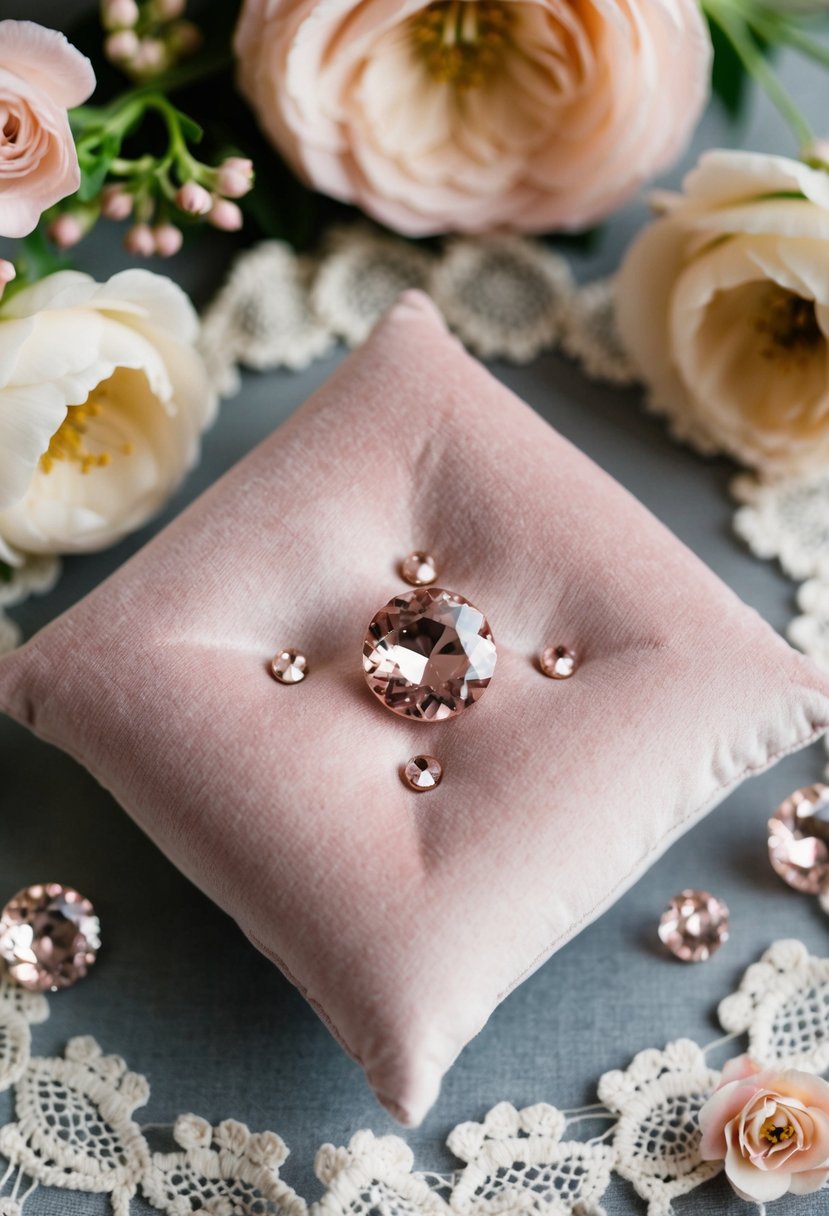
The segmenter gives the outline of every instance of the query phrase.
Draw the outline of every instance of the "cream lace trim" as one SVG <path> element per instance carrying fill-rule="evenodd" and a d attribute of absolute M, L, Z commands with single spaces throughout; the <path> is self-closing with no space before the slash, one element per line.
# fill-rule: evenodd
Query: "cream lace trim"
<path fill-rule="evenodd" d="M 143 1129 L 133 1116 L 149 1099 L 149 1084 L 119 1057 L 105 1055 L 91 1036 L 71 1039 L 62 1058 L 31 1055 L 32 1027 L 48 1018 L 48 1001 L 15 987 L 0 974 L 0 1092 L 14 1087 L 15 1119 L 0 1129 L 0 1216 L 23 1216 L 38 1188 L 49 1187 L 108 1196 L 114 1216 L 128 1216 L 131 1199 L 139 1193 L 154 1209 L 169 1216 L 187 1216 L 197 1210 L 213 1216 L 410 1216 L 599 1216 L 612 1171 L 629 1181 L 647 1205 L 648 1216 L 670 1216 L 673 1200 L 707 1182 L 721 1167 L 699 1159 L 698 1110 L 720 1079 L 709 1057 L 724 1039 L 703 1048 L 686 1038 L 637 1054 L 627 1068 L 605 1073 L 598 1082 L 598 1104 L 569 1112 L 544 1103 L 518 1110 L 506 1101 L 495 1106 L 481 1123 L 462 1123 L 449 1134 L 447 1146 L 462 1165 L 448 1176 L 414 1170 L 413 1154 L 403 1139 L 359 1130 L 344 1148 L 325 1144 L 316 1155 L 315 1172 L 326 1189 L 323 1198 L 311 1206 L 279 1177 L 289 1150 L 275 1131 L 254 1132 L 230 1119 L 215 1126 L 193 1114 L 181 1115 L 171 1127 L 173 1152 L 152 1152 Z M 829 960 L 812 957 L 798 941 L 779 941 L 746 971 L 738 990 L 720 1004 L 719 1017 L 729 1039 L 745 1034 L 751 1053 L 763 1063 L 777 1062 L 818 1073 L 829 1067 Z M 606 1122 L 606 1131 L 585 1140 L 576 1133 L 590 1120 Z"/>

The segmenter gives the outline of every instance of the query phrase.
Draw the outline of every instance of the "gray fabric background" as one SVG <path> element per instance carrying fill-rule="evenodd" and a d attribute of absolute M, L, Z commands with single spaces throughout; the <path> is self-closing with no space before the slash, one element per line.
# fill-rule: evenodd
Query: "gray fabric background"
<path fill-rule="evenodd" d="M 440 1100 L 421 1128 L 402 1133 L 373 1100 L 356 1065 L 348 1061 L 298 994 L 244 939 L 232 923 L 184 880 L 82 769 L 5 719 L 0 722 L 0 894 L 4 899 L 26 883 L 53 878 L 75 885 L 94 900 L 102 919 L 106 945 L 88 981 L 51 999 L 52 1019 L 34 1032 L 38 1054 L 59 1053 L 69 1036 L 89 1033 L 151 1080 L 152 1096 L 139 1121 L 169 1126 L 179 1112 L 194 1111 L 215 1122 L 228 1116 L 281 1133 L 293 1152 L 282 1174 L 310 1200 L 321 1194 L 311 1165 L 321 1143 L 344 1144 L 359 1127 L 406 1135 L 421 1169 L 452 1168 L 444 1137 L 458 1121 L 481 1118 L 500 1099 L 521 1106 L 543 1100 L 569 1107 L 594 1100 L 596 1078 L 608 1068 L 625 1066 L 635 1052 L 687 1034 L 702 1043 L 718 1038 L 715 1005 L 774 938 L 798 937 L 819 955 L 828 953 L 827 921 L 815 901 L 786 889 L 769 870 L 764 837 L 767 814 L 793 788 L 821 777 L 820 748 L 784 760 L 772 772 L 744 786 L 670 851 L 630 893 L 508 998 L 447 1077 Z M 591 385 L 571 363 L 550 354 L 521 369 L 494 362 L 492 370 L 639 497 L 744 598 L 781 630 L 794 612 L 793 588 L 773 565 L 755 560 L 732 535 L 727 485 L 734 469 L 725 462 L 705 461 L 671 444 L 661 424 L 639 412 L 639 395 Z M 205 439 L 203 461 L 160 520 L 108 553 L 69 561 L 57 591 L 16 611 L 27 636 L 82 596 L 294 409 L 344 355 L 340 351 L 305 372 L 247 376 L 241 396 L 225 404 L 219 422 Z M 726 898 L 732 910 L 732 940 L 711 962 L 691 968 L 664 958 L 655 939 L 655 924 L 668 897 L 684 886 L 702 886 Z M 763 99 L 756 99 L 741 130 L 729 126 L 718 111 L 708 115 L 694 148 L 723 143 L 792 152 L 791 138 Z M 220 282 L 237 242 L 211 233 L 165 266 L 203 305 Z M 597 251 L 573 257 L 577 274 L 587 278 L 610 270 L 646 212 L 639 202 L 612 219 Z M 73 16 L 91 6 L 78 0 L 17 0 L 2 5 L 2 16 L 28 17 L 69 30 Z M 115 227 L 105 224 L 79 251 L 79 264 L 102 278 L 126 263 Z M 44 1189 L 26 1207 L 31 1216 L 95 1216 L 107 1209 L 104 1201 Z M 785 71 L 820 128 L 829 89 L 817 70 L 786 60 Z M 748 1210 L 719 1180 L 676 1204 L 679 1212 L 734 1213 Z M 628 1186 L 616 1180 L 606 1200 L 610 1216 L 645 1211 Z M 771 1211 L 829 1213 L 829 1194 L 800 1203 L 781 1201 Z M 0 1096 L 0 1121 L 11 1116 L 11 1096 Z"/>

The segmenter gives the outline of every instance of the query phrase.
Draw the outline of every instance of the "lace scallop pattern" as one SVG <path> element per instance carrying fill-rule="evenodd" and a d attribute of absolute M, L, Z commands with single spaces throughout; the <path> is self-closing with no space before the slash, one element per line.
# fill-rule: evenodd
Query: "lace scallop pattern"
<path fill-rule="evenodd" d="M 700 1160 L 698 1111 L 721 1077 L 709 1058 L 722 1041 L 703 1047 L 685 1038 L 637 1054 L 626 1069 L 608 1071 L 599 1079 L 597 1104 L 569 1112 L 546 1102 L 519 1109 L 504 1100 L 480 1122 L 464 1122 L 452 1130 L 446 1143 L 460 1166 L 447 1176 L 417 1170 L 411 1148 L 400 1136 L 375 1136 L 370 1129 L 358 1130 L 346 1146 L 322 1145 L 315 1158 L 314 1170 L 326 1193 L 312 1206 L 279 1176 L 290 1150 L 275 1130 L 252 1131 L 233 1119 L 215 1125 L 194 1114 L 182 1114 L 168 1129 L 173 1151 L 150 1151 L 147 1133 L 134 1116 L 149 1099 L 149 1082 L 88 1036 L 71 1039 L 61 1057 L 31 1055 L 31 1030 L 49 1016 L 46 999 L 23 992 L 0 974 L 0 1088 L 14 1089 L 14 1118 L 0 1130 L 0 1216 L 37 1216 L 38 1192 L 42 1186 L 107 1197 L 113 1216 L 128 1216 L 132 1199 L 139 1194 L 156 1212 L 171 1216 L 405 1216 L 603 1216 L 602 1200 L 614 1173 L 631 1184 L 648 1216 L 671 1216 L 673 1201 L 705 1184 L 721 1166 Z M 746 971 L 736 991 L 721 1001 L 718 1016 L 731 1037 L 745 1036 L 750 1052 L 764 1063 L 776 1062 L 818 1073 L 829 1067 L 829 959 L 813 957 L 799 941 L 778 941 Z M 588 1139 L 578 1133 L 590 1120 L 605 1128 Z"/>

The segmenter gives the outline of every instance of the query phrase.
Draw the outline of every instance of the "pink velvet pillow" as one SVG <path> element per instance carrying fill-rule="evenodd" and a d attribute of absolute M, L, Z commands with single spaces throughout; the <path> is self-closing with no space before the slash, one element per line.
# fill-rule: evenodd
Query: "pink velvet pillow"
<path fill-rule="evenodd" d="M 185 873 L 234 917 L 250 939 L 292 979 L 366 1074 L 381 1102 L 402 1122 L 417 1123 L 435 1101 L 444 1071 L 508 992 L 627 889 L 666 847 L 745 777 L 813 739 L 829 725 L 829 680 L 789 647 L 627 493 L 465 354 L 424 297 L 409 293 L 305 406 L 101 587 L 0 664 L 0 707 L 83 762 Z M 480 702 L 452 720 L 429 724 L 397 717 L 376 700 L 362 674 L 361 647 L 369 619 L 400 589 L 399 562 L 413 548 L 437 555 L 440 585 L 466 596 L 488 616 L 499 652 L 495 677 Z M 437 755 L 446 767 L 442 785 L 415 795 L 400 782 L 399 766 L 419 751 Z M 270 656 L 289 644 L 307 653 L 311 674 L 294 688 L 277 684 L 267 670 Z M 581 662 L 570 680 L 545 679 L 536 657 L 547 643 L 571 645 Z"/>

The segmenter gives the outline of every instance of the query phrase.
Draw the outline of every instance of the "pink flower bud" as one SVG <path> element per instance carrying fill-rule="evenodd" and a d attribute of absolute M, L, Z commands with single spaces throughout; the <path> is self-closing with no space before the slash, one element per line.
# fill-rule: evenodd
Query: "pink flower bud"
<path fill-rule="evenodd" d="M 195 181 L 189 181 L 180 187 L 176 194 L 175 199 L 177 206 L 187 214 L 199 216 L 207 214 L 213 205 L 213 198 L 206 189 Z"/>
<path fill-rule="evenodd" d="M 139 256 L 146 257 L 153 255 L 156 251 L 156 241 L 150 226 L 144 223 L 139 223 L 130 228 L 124 239 L 124 248 L 129 252 Z"/>
<path fill-rule="evenodd" d="M 226 231 L 237 231 L 243 226 L 243 215 L 240 208 L 234 203 L 224 198 L 215 198 L 207 218 L 209 222 L 218 229 Z"/>
<path fill-rule="evenodd" d="M 182 245 L 183 237 L 181 230 L 171 223 L 165 223 L 154 227 L 153 232 L 156 253 L 162 257 L 170 257 L 178 253 Z"/>
<path fill-rule="evenodd" d="M 135 54 L 131 57 L 130 66 L 132 72 L 137 75 L 148 77 L 158 74 L 170 66 L 171 57 L 167 47 L 161 40 L 154 38 L 145 38 L 140 41 Z"/>
<path fill-rule="evenodd" d="M 125 220 L 131 215 L 133 207 L 133 197 L 119 185 L 111 184 L 102 190 L 101 201 L 101 213 L 105 218 L 116 221 Z"/>
<path fill-rule="evenodd" d="M 230 157 L 219 167 L 217 175 L 217 189 L 220 195 L 230 198 L 240 198 L 249 192 L 253 184 L 253 164 L 249 159 L 238 157 Z"/>
<path fill-rule="evenodd" d="M 111 61 L 119 64 L 131 61 L 139 49 L 139 39 L 132 29 L 123 29 L 109 35 L 104 42 L 104 52 Z"/>
<path fill-rule="evenodd" d="M 139 11 L 136 0 L 103 0 L 101 15 L 103 27 L 108 30 L 114 30 L 127 29 L 135 26 L 139 18 Z"/>
<path fill-rule="evenodd" d="M 14 265 L 6 259 L 0 259 L 0 296 L 1 298 L 6 286 L 16 277 L 16 271 Z"/>
<path fill-rule="evenodd" d="M 71 248 L 81 240 L 85 234 L 85 229 L 78 217 L 70 212 L 66 212 L 57 216 L 47 227 L 47 234 L 51 241 L 61 249 Z"/>
<path fill-rule="evenodd" d="M 186 8 L 186 0 L 154 0 L 153 6 L 153 13 L 159 21 L 170 21 L 181 16 Z"/>
<path fill-rule="evenodd" d="M 167 41 L 169 49 L 176 55 L 185 56 L 193 54 L 202 44 L 202 35 L 198 26 L 190 21 L 183 20 L 176 22 L 168 28 Z"/>

